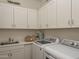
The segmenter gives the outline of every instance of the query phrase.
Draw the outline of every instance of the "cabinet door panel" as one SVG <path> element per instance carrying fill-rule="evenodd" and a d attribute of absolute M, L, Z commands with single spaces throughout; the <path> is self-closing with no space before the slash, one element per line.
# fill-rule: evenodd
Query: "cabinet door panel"
<path fill-rule="evenodd" d="M 35 9 L 28 9 L 28 26 L 29 28 L 36 29 L 37 27 L 37 10 Z"/>
<path fill-rule="evenodd" d="M 31 59 L 32 53 L 32 46 L 30 45 L 25 45 L 25 59 Z"/>
<path fill-rule="evenodd" d="M 48 28 L 56 28 L 56 0 L 52 0 L 47 4 L 48 12 Z"/>
<path fill-rule="evenodd" d="M 33 51 L 32 49 L 32 58 L 35 59 L 43 59 L 44 58 L 43 55 L 43 49 L 38 46 L 34 44 L 32 46 Z"/>
<path fill-rule="evenodd" d="M 72 0 L 72 20 L 73 22 L 72 26 L 75 27 L 79 27 L 79 0 Z"/>
<path fill-rule="evenodd" d="M 12 6 L 5 4 L 0 3 L 0 28 L 11 28 L 13 23 L 12 24 L 13 20 L 13 10 Z"/>
<path fill-rule="evenodd" d="M 65 28 L 70 27 L 71 14 L 71 0 L 57 0 L 57 26 L 61 28 Z"/>
<path fill-rule="evenodd" d="M 14 22 L 16 26 L 14 27 L 19 28 L 27 28 L 27 8 L 18 7 L 14 7 Z"/>
<path fill-rule="evenodd" d="M 47 8 L 46 4 L 44 7 L 43 5 L 43 7 L 39 9 L 39 18 L 40 24 L 40 28 L 47 28 L 48 26 L 48 22 L 47 24 L 48 19 Z"/>
<path fill-rule="evenodd" d="M 36 45 L 32 44 L 32 59 L 36 59 Z"/>
<path fill-rule="evenodd" d="M 24 49 L 17 49 L 19 50 L 15 50 L 11 51 L 12 54 L 11 59 L 24 59 Z"/>

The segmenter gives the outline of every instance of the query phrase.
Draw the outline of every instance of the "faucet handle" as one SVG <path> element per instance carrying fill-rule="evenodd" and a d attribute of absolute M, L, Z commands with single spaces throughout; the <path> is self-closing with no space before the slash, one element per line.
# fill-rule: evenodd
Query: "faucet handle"
<path fill-rule="evenodd" d="M 9 37 L 9 42 L 11 42 L 11 37 Z"/>
<path fill-rule="evenodd" d="M 12 38 L 12 42 L 14 42 L 14 38 Z"/>

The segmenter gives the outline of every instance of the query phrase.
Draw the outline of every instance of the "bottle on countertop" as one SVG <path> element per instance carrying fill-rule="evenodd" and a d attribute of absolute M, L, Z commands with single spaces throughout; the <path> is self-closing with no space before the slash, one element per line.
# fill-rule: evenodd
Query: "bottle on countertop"
<path fill-rule="evenodd" d="M 37 31 L 36 34 L 36 38 L 39 40 L 44 40 L 44 32 L 42 31 Z"/>

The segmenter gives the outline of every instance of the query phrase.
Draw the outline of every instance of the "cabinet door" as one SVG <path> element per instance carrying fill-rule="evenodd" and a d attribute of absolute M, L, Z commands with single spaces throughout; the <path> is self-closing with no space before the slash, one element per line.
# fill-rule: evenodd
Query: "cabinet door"
<path fill-rule="evenodd" d="M 15 23 L 14 27 L 17 28 L 19 28 L 22 29 L 20 28 L 25 29 L 27 28 L 27 8 L 18 7 L 14 7 L 14 23 Z"/>
<path fill-rule="evenodd" d="M 13 10 L 12 6 L 11 6 L 7 4 L 0 3 L 0 28 L 11 28 L 13 23 Z"/>
<path fill-rule="evenodd" d="M 32 59 L 36 59 L 36 45 L 32 44 Z"/>
<path fill-rule="evenodd" d="M 70 28 L 70 27 L 71 23 L 70 25 L 71 17 L 71 0 L 57 0 L 57 26 L 60 28 Z"/>
<path fill-rule="evenodd" d="M 7 51 L 5 52 L 0 52 L 0 59 L 10 59 L 9 52 Z"/>
<path fill-rule="evenodd" d="M 32 49 L 33 47 L 32 52 L 32 56 L 33 54 L 32 58 L 35 59 L 43 59 L 44 55 L 43 57 L 43 49 L 39 47 L 38 46 L 33 44 Z"/>
<path fill-rule="evenodd" d="M 39 9 L 39 18 L 40 24 L 40 28 L 44 29 L 48 27 L 48 21 L 47 23 L 48 19 L 47 8 L 46 4 L 44 7 L 43 5 L 43 7 Z"/>
<path fill-rule="evenodd" d="M 37 46 L 36 49 L 36 59 L 43 59 L 44 58 L 43 53 L 43 49 L 42 48 Z"/>
<path fill-rule="evenodd" d="M 32 53 L 32 46 L 30 45 L 26 45 L 24 46 L 25 52 L 25 59 L 31 59 Z"/>
<path fill-rule="evenodd" d="M 36 29 L 37 27 L 37 9 L 28 9 L 28 27 L 32 29 Z"/>
<path fill-rule="evenodd" d="M 11 51 L 12 55 L 11 54 L 11 59 L 24 59 L 24 49 L 16 49 L 18 50 L 13 50 Z"/>
<path fill-rule="evenodd" d="M 72 26 L 75 27 L 79 27 L 79 0 L 72 0 Z"/>
<path fill-rule="evenodd" d="M 56 0 L 52 0 L 50 1 L 49 1 L 48 5 L 47 3 L 48 13 L 48 28 L 56 28 Z"/>

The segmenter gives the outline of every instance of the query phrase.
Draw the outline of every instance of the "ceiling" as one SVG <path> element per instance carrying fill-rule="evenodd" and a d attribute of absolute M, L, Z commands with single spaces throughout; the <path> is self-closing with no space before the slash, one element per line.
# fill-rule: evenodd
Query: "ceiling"
<path fill-rule="evenodd" d="M 40 1 L 44 1 L 42 0 L 37 0 Z"/>
<path fill-rule="evenodd" d="M 41 2 L 47 2 L 51 0 L 49 0 L 37 0 Z"/>
<path fill-rule="evenodd" d="M 49 1 L 47 0 L 37 0 L 42 2 L 43 1 Z"/>

